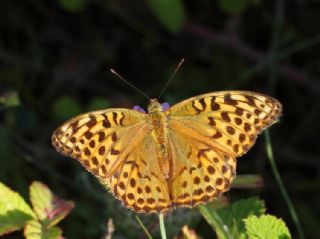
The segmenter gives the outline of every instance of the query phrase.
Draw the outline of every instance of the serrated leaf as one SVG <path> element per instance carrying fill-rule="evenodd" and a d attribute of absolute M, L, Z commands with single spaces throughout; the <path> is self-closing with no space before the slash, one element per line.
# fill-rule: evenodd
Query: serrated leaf
<path fill-rule="evenodd" d="M 225 12 L 230 13 L 240 13 L 244 11 L 245 11 L 249 4 L 249 0 L 219 0 L 218 2 L 221 9 L 222 10 Z"/>
<path fill-rule="evenodd" d="M 81 112 L 81 108 L 79 104 L 74 98 L 68 96 L 64 96 L 59 98 L 54 102 L 53 107 L 53 111 L 56 118 L 65 120 L 66 119 L 70 118 L 80 113 Z"/>
<path fill-rule="evenodd" d="M 247 234 L 249 237 L 249 239 L 291 239 L 291 235 L 285 223 L 282 219 L 279 219 L 274 216 L 270 215 L 263 215 L 259 217 L 253 215 L 244 220 L 246 230 Z"/>
<path fill-rule="evenodd" d="M 34 220 L 28 222 L 24 230 L 24 234 L 26 238 L 27 239 L 61 239 L 62 237 L 62 230 L 58 227 L 53 227 L 49 228 L 45 226 L 38 221 Z"/>
<path fill-rule="evenodd" d="M 233 182 L 232 185 L 233 188 L 258 188 L 263 187 L 263 178 L 259 175 L 237 175 L 237 176 Z"/>
<path fill-rule="evenodd" d="M 2 183 L 0 183 L 0 235 L 2 235 L 13 231 L 22 229 L 26 223 L 28 221 L 32 219 L 37 218 L 36 217 L 32 210 L 22 197 L 17 193 L 13 191 Z"/>
<path fill-rule="evenodd" d="M 52 193 L 48 187 L 40 182 L 33 182 L 30 187 L 30 199 L 34 210 L 38 218 L 44 225 L 48 225 L 50 227 L 55 225 L 64 218 L 71 210 L 74 206 L 74 203 L 70 201 L 66 201 L 57 197 Z"/>
<path fill-rule="evenodd" d="M 184 6 L 182 1 L 180 0 L 147 0 L 147 2 L 154 14 L 159 20 L 163 26 L 166 30 L 172 33 L 176 33 L 180 31 L 182 28 L 185 21 L 186 16 Z"/>
<path fill-rule="evenodd" d="M 256 198 L 250 198 L 246 199 L 240 200 L 229 205 L 218 209 L 214 209 L 210 204 L 198 206 L 201 213 L 207 221 L 213 228 L 217 234 L 219 239 L 226 239 L 233 238 L 242 239 L 246 238 L 244 224 L 242 220 L 246 218 L 251 215 L 262 215 L 265 211 L 264 202 Z"/>

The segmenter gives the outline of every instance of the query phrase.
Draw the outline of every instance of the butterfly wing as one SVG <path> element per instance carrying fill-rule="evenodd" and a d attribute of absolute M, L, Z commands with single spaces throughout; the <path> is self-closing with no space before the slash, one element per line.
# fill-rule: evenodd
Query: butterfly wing
<path fill-rule="evenodd" d="M 281 114 L 282 106 L 276 99 L 259 93 L 244 91 L 224 91 L 206 94 L 194 97 L 181 102 L 170 108 L 168 113 L 169 121 L 169 145 L 173 163 L 171 183 L 171 191 L 172 203 L 179 206 L 193 206 L 197 204 L 212 200 L 225 191 L 227 191 L 235 174 L 236 164 L 236 158 L 247 152 L 253 145 L 258 134 L 266 127 L 272 124 Z"/>
<path fill-rule="evenodd" d="M 146 114 L 134 110 L 122 109 L 109 109 L 81 115 L 72 119 L 61 126 L 53 133 L 52 142 L 57 151 L 65 155 L 76 159 L 89 171 L 94 175 L 98 177 L 101 182 L 109 188 L 118 199 L 120 199 L 125 206 L 139 212 L 155 212 L 168 210 L 171 206 L 165 180 L 162 175 L 156 158 L 157 150 L 153 140 L 151 138 L 150 130 L 146 122 Z"/>
<path fill-rule="evenodd" d="M 169 194 L 167 183 L 161 170 L 158 158 L 159 158 L 159 152 L 154 140 L 147 128 L 141 130 L 148 132 L 139 139 L 137 146 L 133 147 L 131 151 L 126 155 L 125 159 L 118 169 L 115 172 L 110 179 L 101 179 L 100 182 L 109 184 L 115 196 L 122 201 L 124 206 L 133 210 L 136 212 L 151 213 L 162 213 L 170 210 L 172 206 Z"/>

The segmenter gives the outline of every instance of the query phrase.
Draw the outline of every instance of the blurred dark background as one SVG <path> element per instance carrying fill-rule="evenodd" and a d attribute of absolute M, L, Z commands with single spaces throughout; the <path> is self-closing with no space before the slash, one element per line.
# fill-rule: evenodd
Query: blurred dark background
<path fill-rule="evenodd" d="M 144 234 L 134 217 L 134 213 L 126 209 L 100 186 L 96 179 L 83 169 L 77 161 L 60 156 L 51 146 L 50 139 L 53 130 L 64 121 L 80 113 L 111 107 L 131 107 L 136 104 L 146 107 L 148 102 L 144 97 L 109 72 L 109 68 L 114 68 L 137 87 L 152 97 L 156 97 L 183 56 L 187 60 L 163 95 L 162 99 L 174 103 L 195 95 L 212 91 L 237 89 L 258 91 L 275 97 L 283 103 L 284 109 L 282 120 L 270 129 L 276 161 L 286 187 L 297 211 L 307 238 L 319 238 L 320 212 L 320 145 L 319 140 L 320 122 L 320 2 L 316 0 L 267 1 L 257 0 L 180 1 L 176 0 L 147 0 L 143 1 L 115 0 L 63 0 L 51 1 L 29 0 L 0 0 L 0 180 L 27 198 L 29 184 L 36 179 L 45 183 L 59 196 L 75 201 L 76 207 L 61 224 L 66 238 L 100 238 L 104 233 L 108 218 L 113 218 L 115 226 L 114 238 L 144 238 Z M 274 179 L 266 155 L 263 135 L 248 154 L 238 160 L 238 174 L 261 174 L 264 178 L 264 188 L 257 190 L 233 190 L 228 194 L 232 200 L 255 195 L 264 199 L 269 212 L 285 220 L 295 239 L 297 234 L 285 202 Z M 194 229 L 204 238 L 214 238 L 213 232 L 196 210 L 177 210 L 166 219 L 169 239 L 178 234 L 182 225 L 187 224 Z M 140 216 L 155 236 L 159 235 L 156 216 Z M 7 238 L 21 238 L 21 233 L 17 232 Z"/>

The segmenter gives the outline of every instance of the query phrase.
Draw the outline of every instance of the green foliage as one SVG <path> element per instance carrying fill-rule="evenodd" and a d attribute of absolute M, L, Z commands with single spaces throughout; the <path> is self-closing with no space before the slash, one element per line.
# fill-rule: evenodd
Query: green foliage
<path fill-rule="evenodd" d="M 264 202 L 256 198 L 250 198 L 246 199 L 240 200 L 229 205 L 218 209 L 214 209 L 210 204 L 204 205 L 199 206 L 200 212 L 215 231 L 220 239 L 237 238 L 239 239 L 246 238 L 244 224 L 242 220 L 246 218 L 251 215 L 262 215 L 265 211 Z"/>
<path fill-rule="evenodd" d="M 20 105 L 20 100 L 18 95 L 17 92 L 13 91 L 9 92 L 8 92 L 2 95 L 0 95 L 0 105 L 3 105 L 7 107 L 12 107 Z"/>
<path fill-rule="evenodd" d="M 24 232 L 25 238 L 30 239 L 60 239 L 62 235 L 62 232 L 60 228 L 58 227 L 47 227 L 38 221 L 34 220 L 32 220 L 28 222 L 27 223 L 24 230 Z"/>
<path fill-rule="evenodd" d="M 218 2 L 221 9 L 222 10 L 228 13 L 240 13 L 246 10 L 246 9 L 249 5 L 250 4 L 250 0 L 219 0 Z"/>
<path fill-rule="evenodd" d="M 166 30 L 172 33 L 176 33 L 180 31 L 182 28 L 185 21 L 186 15 L 183 3 L 181 0 L 147 0 L 147 2 L 154 14 L 159 20 L 163 26 Z"/>
<path fill-rule="evenodd" d="M 198 206 L 200 212 L 215 231 L 219 239 L 227 239 L 231 238 L 244 239 L 248 238 L 253 239 L 291 239 L 290 233 L 287 227 L 283 221 L 271 215 L 264 215 L 266 209 L 263 201 L 256 198 L 250 198 L 246 199 L 243 199 L 229 205 L 216 209 L 210 204 Z"/>
<path fill-rule="evenodd" d="M 0 182 L 0 235 L 8 233 L 14 231 L 22 229 L 26 222 L 37 217 L 29 206 L 19 194 L 13 191 L 9 188 Z"/>
<path fill-rule="evenodd" d="M 274 216 L 270 215 L 262 215 L 259 217 L 253 215 L 244 220 L 245 226 L 247 233 L 248 237 L 251 239 L 291 239 L 291 236 L 289 231 L 286 225 L 282 219 L 279 219 Z"/>
<path fill-rule="evenodd" d="M 65 201 L 58 198 L 51 192 L 47 186 L 39 182 L 33 182 L 30 187 L 30 198 L 33 208 L 33 209 L 37 216 L 39 220 L 50 227 L 54 226 L 69 214 L 69 213 L 74 206 L 74 203 L 70 201 Z"/>
<path fill-rule="evenodd" d="M 84 9 L 88 3 L 88 0 L 60 0 L 58 1 L 62 8 L 67 11 L 72 12 L 76 12 L 80 11 Z"/>
<path fill-rule="evenodd" d="M 81 108 L 79 104 L 74 98 L 68 96 L 64 96 L 59 98 L 54 102 L 53 106 L 53 110 L 55 117 L 61 120 L 65 120 L 67 119 L 75 116 L 81 112 Z"/>
<path fill-rule="evenodd" d="M 111 104 L 110 103 L 109 101 L 102 97 L 93 97 L 95 98 L 91 99 L 88 105 L 87 109 L 88 111 L 92 111 L 96 110 L 109 108 Z"/>
<path fill-rule="evenodd" d="M 232 184 L 232 187 L 235 188 L 258 188 L 263 186 L 263 179 L 261 176 L 257 175 L 238 175 L 234 180 Z"/>
<path fill-rule="evenodd" d="M 33 182 L 30 187 L 30 199 L 33 207 L 33 211 L 30 207 L 19 194 L 13 191 L 0 182 L 0 235 L 24 228 L 24 234 L 27 239 L 57 239 L 62 237 L 62 230 L 58 227 L 54 226 L 65 217 L 71 210 L 74 206 L 74 203 L 70 201 L 65 201 L 53 195 L 47 186 L 39 182 Z"/>

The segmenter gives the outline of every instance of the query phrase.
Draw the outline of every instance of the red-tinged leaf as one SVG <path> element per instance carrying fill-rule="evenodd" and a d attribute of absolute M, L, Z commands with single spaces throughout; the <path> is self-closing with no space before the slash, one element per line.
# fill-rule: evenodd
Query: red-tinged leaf
<path fill-rule="evenodd" d="M 55 196 L 50 190 L 47 186 L 39 182 L 33 182 L 30 187 L 30 198 L 35 212 L 40 221 L 49 226 L 53 226 L 55 225 L 64 218 L 65 218 L 74 206 L 74 203 L 71 201 L 66 201 Z"/>

